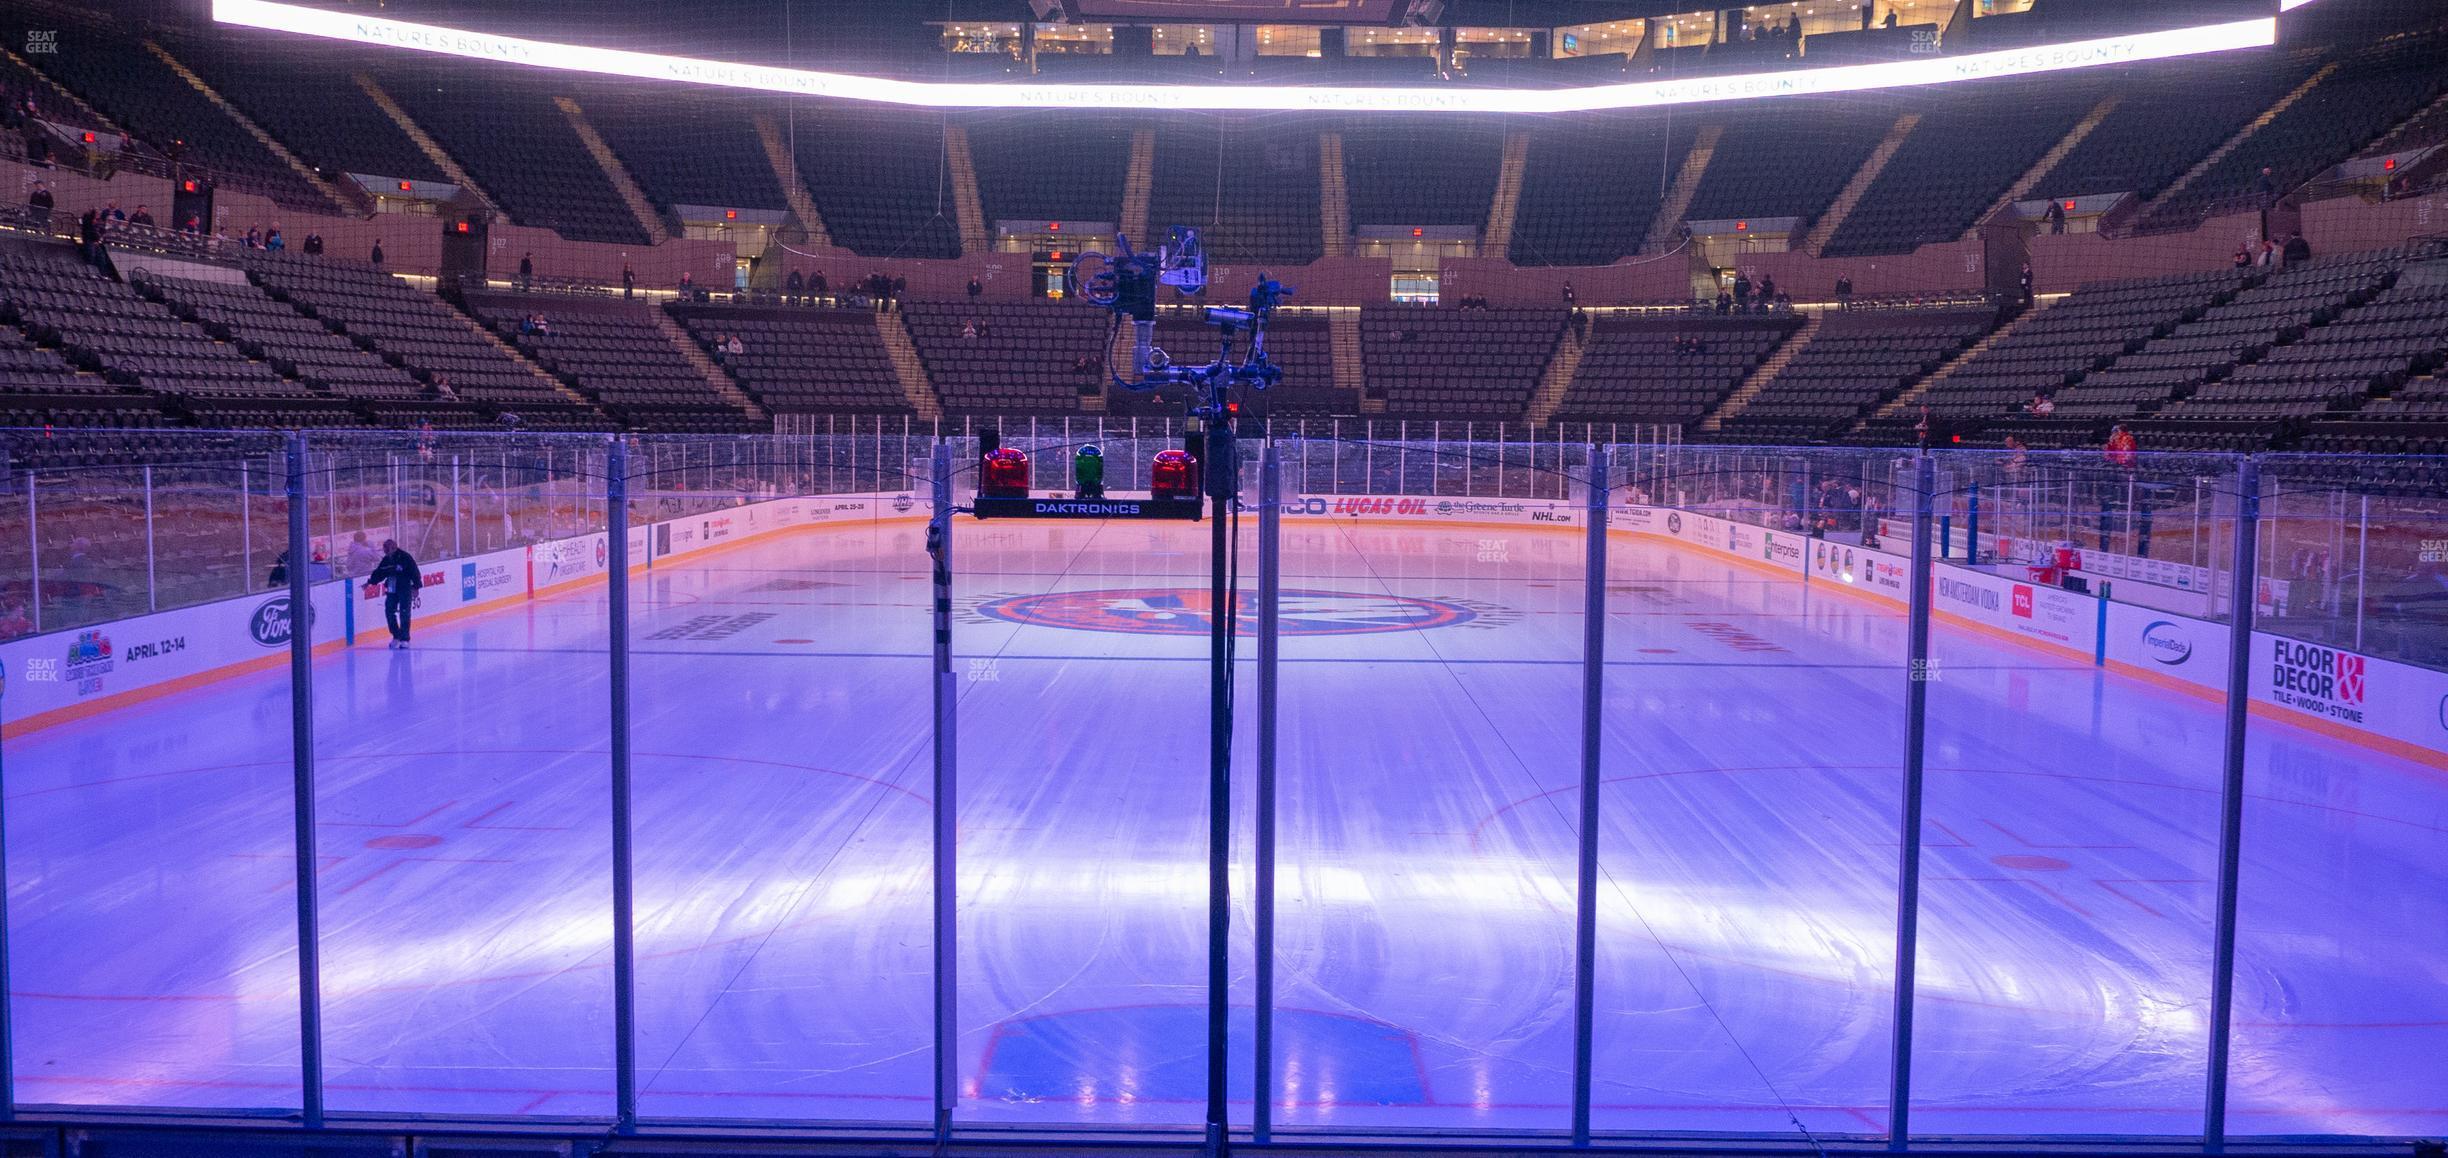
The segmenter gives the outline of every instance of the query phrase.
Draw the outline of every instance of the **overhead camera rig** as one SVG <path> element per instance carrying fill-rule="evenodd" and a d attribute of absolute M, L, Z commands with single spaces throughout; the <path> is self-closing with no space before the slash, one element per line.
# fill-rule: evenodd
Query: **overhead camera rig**
<path fill-rule="evenodd" d="M 1264 390 L 1280 382 L 1283 371 L 1269 360 L 1265 346 L 1267 322 L 1293 290 L 1263 273 L 1248 294 L 1245 307 L 1200 306 L 1202 320 L 1219 332 L 1219 347 L 1212 361 L 1179 363 L 1153 342 L 1158 297 L 1165 286 L 1192 300 L 1206 294 L 1208 274 L 1203 246 L 1195 228 L 1172 227 L 1163 245 L 1151 251 L 1134 251 L 1127 237 L 1118 237 L 1118 256 L 1089 251 L 1075 261 L 1075 283 L 1087 300 L 1112 312 L 1116 336 L 1125 322 L 1134 330 L 1132 366 L 1112 374 L 1114 385 L 1134 392 L 1186 386 L 1194 392 L 1186 407 L 1192 437 L 1186 449 L 1162 452 L 1152 466 L 1150 499 L 1106 498 L 1102 492 L 1102 460 L 1094 447 L 1082 448 L 1071 497 L 1038 497 L 1029 493 L 1027 459 L 1018 452 L 991 446 L 981 448 L 979 489 L 970 512 L 979 518 L 1111 519 L 1116 518 L 1199 519 L 1202 494 L 1216 500 L 1219 514 L 1236 498 L 1238 475 L 1233 424 L 1238 407 L 1234 389 Z M 1246 333 L 1247 347 L 1236 355 L 1237 340 Z"/>

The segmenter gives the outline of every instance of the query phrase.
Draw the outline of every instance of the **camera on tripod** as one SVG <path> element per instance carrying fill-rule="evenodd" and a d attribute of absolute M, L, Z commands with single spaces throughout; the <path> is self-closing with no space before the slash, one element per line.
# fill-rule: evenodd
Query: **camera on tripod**
<path fill-rule="evenodd" d="M 1115 373 L 1114 380 L 1126 389 L 1145 390 L 1184 384 L 1201 388 L 1206 409 L 1219 404 L 1214 392 L 1237 384 L 1263 390 L 1281 380 L 1282 372 L 1267 359 L 1264 334 L 1268 319 L 1295 290 L 1262 273 L 1248 296 L 1246 308 L 1203 306 L 1202 319 L 1220 332 L 1221 346 L 1215 360 L 1202 364 L 1179 364 L 1153 342 L 1159 290 L 1168 285 L 1184 298 L 1203 296 L 1208 284 L 1206 257 L 1196 228 L 1177 226 L 1170 228 L 1165 244 L 1151 252 L 1135 252 L 1126 237 L 1118 237 L 1119 256 L 1084 252 L 1074 265 L 1075 281 L 1089 301 L 1113 312 L 1117 325 L 1126 320 L 1134 327 L 1134 356 L 1130 374 Z M 1233 352 L 1236 335 L 1249 334 L 1248 352 L 1236 362 Z"/>

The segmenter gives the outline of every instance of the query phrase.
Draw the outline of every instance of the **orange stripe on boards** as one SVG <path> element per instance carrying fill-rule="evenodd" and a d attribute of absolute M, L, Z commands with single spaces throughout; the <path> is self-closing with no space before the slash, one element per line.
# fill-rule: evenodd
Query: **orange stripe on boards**
<path fill-rule="evenodd" d="M 46 729 L 186 692 L 201 690 L 222 681 L 256 673 L 288 662 L 286 650 L 278 653 L 190 674 L 149 686 L 115 693 L 27 717 L 0 727 L 0 738 L 17 738 Z M 533 595 L 519 593 L 483 603 L 444 610 L 419 618 L 420 625 L 448 624 L 466 618 L 503 611 L 548 595 L 562 593 L 589 583 L 604 583 L 606 576 L 596 575 L 537 590 Z M 924 521 L 923 517 L 895 516 L 891 518 L 785 527 L 756 533 L 732 542 L 673 557 L 685 561 L 730 551 L 785 533 L 870 528 L 886 524 Z M 315 644 L 316 654 L 336 653 L 352 646 L 343 639 Z M 380 626 L 361 634 L 364 648 L 386 637 Z M 342 596 L 353 601 L 359 598 L 355 583 Z M 632 566 L 632 575 L 645 574 L 646 564 Z"/>

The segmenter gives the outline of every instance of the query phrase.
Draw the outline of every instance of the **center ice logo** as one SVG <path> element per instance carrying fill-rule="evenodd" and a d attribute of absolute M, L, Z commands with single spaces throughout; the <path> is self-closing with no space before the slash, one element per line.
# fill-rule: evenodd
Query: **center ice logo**
<path fill-rule="evenodd" d="M 987 618 L 1018 624 L 1126 634 L 1204 636 L 1211 632 L 1211 592 L 1194 588 L 1137 588 L 1026 595 L 988 601 L 976 610 Z M 1281 593 L 1279 625 L 1283 635 L 1354 635 L 1441 628 L 1469 623 L 1479 617 L 1477 610 L 1444 600 L 1328 591 L 1291 590 Z M 1251 595 L 1244 593 L 1239 622 L 1240 634 L 1255 634 L 1256 614 Z"/>

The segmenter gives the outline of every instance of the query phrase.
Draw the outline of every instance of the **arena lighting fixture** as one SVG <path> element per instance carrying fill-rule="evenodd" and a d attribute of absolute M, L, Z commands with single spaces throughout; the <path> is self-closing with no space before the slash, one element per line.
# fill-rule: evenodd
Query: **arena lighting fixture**
<path fill-rule="evenodd" d="M 2198 55 L 2275 44 L 2276 17 L 2000 51 L 1828 68 L 1553 89 L 1292 87 L 1276 86 L 925 82 L 771 67 L 540 41 L 364 16 L 267 0 L 214 0 L 217 22 L 365 44 L 566 71 L 929 108 L 1125 108 L 1134 110 L 1555 113 L 1626 109 L 1767 97 L 1834 94 L 2036 74 Z"/>

